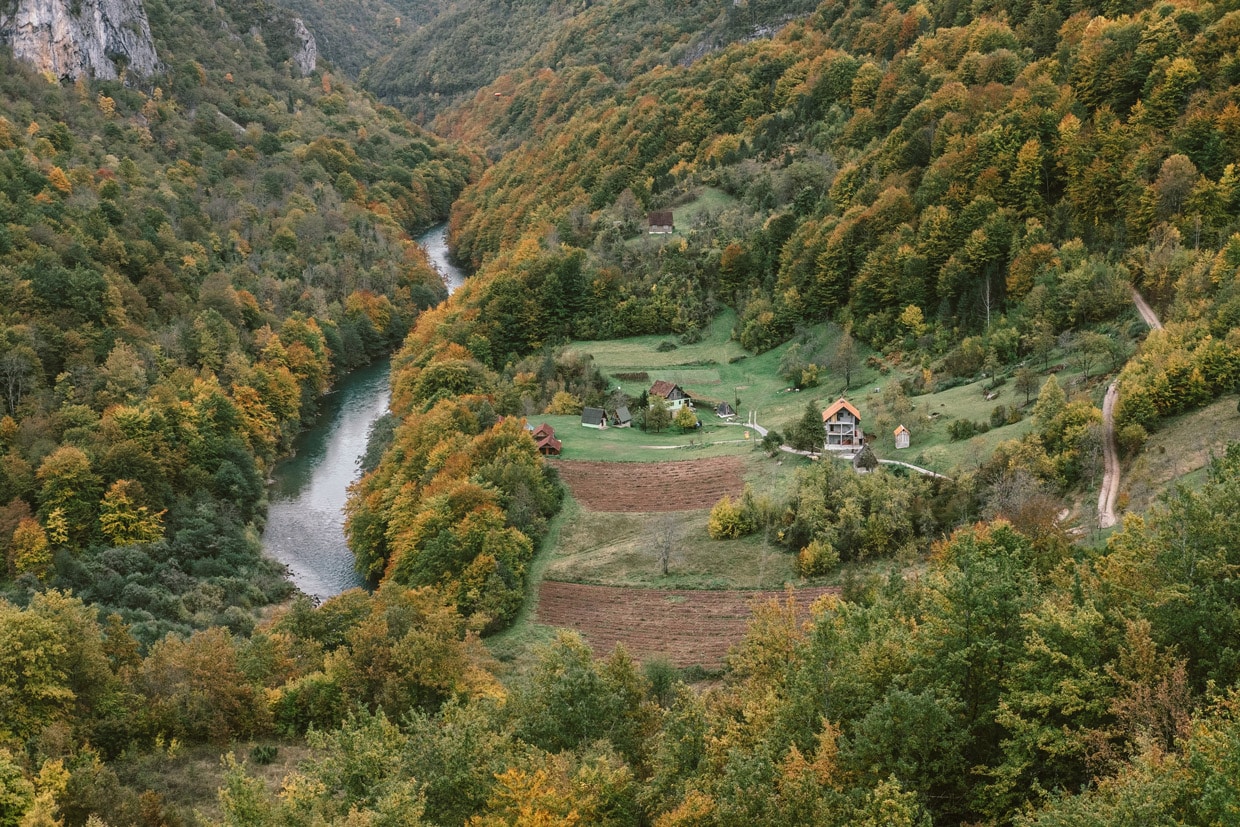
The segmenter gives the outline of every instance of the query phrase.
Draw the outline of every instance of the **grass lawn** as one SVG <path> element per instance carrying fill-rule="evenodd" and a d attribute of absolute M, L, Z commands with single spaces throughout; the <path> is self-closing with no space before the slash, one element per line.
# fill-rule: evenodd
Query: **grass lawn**
<path fill-rule="evenodd" d="M 709 538 L 706 529 L 709 509 L 661 514 L 581 512 L 563 534 L 544 575 L 549 579 L 592 584 L 684 589 L 775 588 L 797 580 L 791 553 L 766 541 L 762 533 L 734 540 L 716 541 Z M 668 575 L 662 575 L 652 536 L 665 532 L 671 535 L 672 549 Z"/>
<path fill-rule="evenodd" d="M 223 815 L 218 798 L 218 790 L 223 786 L 225 770 L 221 758 L 231 751 L 239 763 L 246 762 L 248 774 L 260 778 L 273 796 L 279 792 L 285 777 L 296 770 L 299 764 L 311 756 L 311 751 L 301 739 L 273 738 L 261 742 L 277 746 L 276 760 L 266 765 L 257 765 L 250 757 L 250 751 L 256 742 L 248 741 L 235 742 L 228 746 L 201 744 L 186 745 L 139 754 L 129 753 L 108 765 L 114 769 L 122 783 L 138 791 L 151 790 L 160 795 L 168 807 L 180 814 L 183 824 L 191 826 L 218 822 Z"/>
<path fill-rule="evenodd" d="M 604 585 L 662 588 L 778 588 L 788 582 L 799 582 L 794 570 L 792 554 L 761 534 L 727 541 L 711 540 L 706 531 L 709 509 L 654 514 L 598 512 L 587 511 L 570 497 L 565 504 L 557 543 L 549 545 L 542 576 L 549 579 Z M 747 456 L 744 479 L 755 491 L 780 501 L 790 495 L 795 488 L 796 469 L 808 465 L 808 460 L 791 457 L 770 459 L 759 453 Z M 655 535 L 667 535 L 673 547 L 668 574 L 663 576 L 655 551 Z"/>
<path fill-rule="evenodd" d="M 554 427 L 556 436 L 563 444 L 561 459 L 623 462 L 628 461 L 654 462 L 702 458 L 743 453 L 759 452 L 758 441 L 752 434 L 746 439 L 747 430 L 739 425 L 725 424 L 712 413 L 700 410 L 699 415 L 704 427 L 686 433 L 674 426 L 660 433 L 645 432 L 638 428 L 610 428 L 599 430 L 581 426 L 579 416 L 537 416 L 528 418 L 533 426 L 545 422 Z"/>
<path fill-rule="evenodd" d="M 675 231 L 673 233 L 652 235 L 647 232 L 643 223 L 643 233 L 626 241 L 627 248 L 635 250 L 645 248 L 658 249 L 672 239 L 683 237 L 684 232 L 693 228 L 703 214 L 709 212 L 720 213 L 737 205 L 739 201 L 722 190 L 711 187 L 706 187 L 689 196 L 685 203 L 676 203 L 671 206 L 674 216 Z"/>
<path fill-rule="evenodd" d="M 1160 429 L 1151 435 L 1141 453 L 1124 469 L 1121 490 L 1121 502 L 1127 494 L 1127 510 L 1140 512 L 1146 510 L 1156 502 L 1158 494 L 1175 481 L 1190 487 L 1199 487 L 1206 479 L 1205 469 L 1212 455 L 1221 455 L 1229 443 L 1240 440 L 1240 413 L 1237 409 L 1237 395 L 1228 395 L 1201 409 L 1162 422 Z"/>
<path fill-rule="evenodd" d="M 748 353 L 730 338 L 737 316 L 728 309 L 715 318 L 701 342 L 679 345 L 674 336 L 656 335 L 614 340 L 577 342 L 570 348 L 589 355 L 614 388 L 619 386 L 627 395 L 637 397 L 659 379 L 675 382 L 695 398 L 712 404 L 723 401 L 736 405 L 739 419 L 745 420 L 751 411 L 756 412 L 758 423 L 781 431 L 801 416 L 808 401 L 822 408 L 834 400 L 842 389 L 842 379 L 823 369 L 819 386 L 795 392 L 778 374 L 780 361 L 794 341 L 757 356 Z M 850 398 L 857 398 L 881 376 L 876 369 L 865 366 L 865 359 L 873 353 L 858 343 L 856 363 L 858 367 L 852 373 Z M 700 418 L 711 424 L 718 421 L 711 412 L 698 407 Z M 682 442 L 719 439 L 708 432 L 700 438 L 688 436 Z M 624 375 L 646 373 L 646 379 L 624 378 Z M 826 350 L 834 349 L 835 338 L 827 338 Z M 666 343 L 677 345 L 673 350 L 659 350 Z M 671 439 L 671 428 L 662 438 Z"/>
<path fill-rule="evenodd" d="M 862 416 L 866 431 L 875 434 L 876 438 L 870 445 L 880 458 L 901 460 L 949 475 L 975 467 L 989 457 L 1001 441 L 1021 438 L 1033 428 L 1031 412 L 1038 395 L 1035 391 L 1027 405 L 1025 394 L 1017 392 L 1010 374 L 1005 384 L 993 390 L 993 399 L 986 399 L 989 380 L 979 380 L 942 391 L 909 398 L 913 411 L 902 423 L 882 414 L 881 395 L 870 393 L 852 397 Z M 987 423 L 994 408 L 1000 405 L 1022 409 L 1025 417 L 1016 423 L 999 427 L 965 440 L 953 441 L 947 431 L 951 421 L 958 418 Z M 1085 382 L 1078 370 L 1064 369 L 1057 373 L 1058 380 L 1070 398 L 1081 393 L 1088 394 L 1099 408 L 1109 377 L 1092 376 Z M 903 423 L 911 432 L 909 449 L 895 449 L 893 429 Z M 894 372 L 875 381 L 874 387 L 880 387 L 891 381 L 899 381 L 901 374 Z M 1038 373 L 1039 386 L 1047 380 L 1049 374 Z"/>

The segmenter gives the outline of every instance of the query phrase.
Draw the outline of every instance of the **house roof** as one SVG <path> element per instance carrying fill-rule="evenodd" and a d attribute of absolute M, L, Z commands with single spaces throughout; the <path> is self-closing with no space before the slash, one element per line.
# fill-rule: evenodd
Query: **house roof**
<path fill-rule="evenodd" d="M 674 383 L 666 380 L 656 380 L 649 390 L 649 394 L 657 395 L 666 399 L 676 390 L 680 390 L 681 394 L 684 394 L 684 390 Z"/>
<path fill-rule="evenodd" d="M 545 449 L 552 453 L 559 454 L 562 449 L 562 442 L 553 436 L 549 435 L 544 437 L 537 442 L 537 449 L 541 452 Z"/>
<path fill-rule="evenodd" d="M 894 434 L 897 436 L 901 434 L 910 434 L 909 430 L 902 424 L 895 429 Z"/>
<path fill-rule="evenodd" d="M 673 211 L 651 211 L 648 216 L 649 223 L 652 225 L 673 225 Z"/>
<path fill-rule="evenodd" d="M 861 420 L 861 416 L 857 409 L 851 405 L 848 401 L 841 397 L 833 404 L 823 411 L 822 417 L 824 421 L 829 419 L 842 410 L 846 410 L 852 414 L 857 420 Z"/>
<path fill-rule="evenodd" d="M 549 423 L 542 423 L 535 429 L 533 431 L 532 435 L 536 442 L 547 436 L 554 436 L 554 429 Z"/>
<path fill-rule="evenodd" d="M 616 408 L 615 415 L 617 421 L 622 423 L 625 422 L 631 422 L 632 419 L 631 414 L 627 406 L 620 406 Z"/>
<path fill-rule="evenodd" d="M 600 425 L 604 423 L 606 419 L 606 415 L 604 410 L 600 408 L 587 407 L 583 409 L 581 420 L 582 424 L 593 425 Z"/>
<path fill-rule="evenodd" d="M 716 414 L 720 416 L 732 416 L 736 413 L 733 407 L 725 401 L 720 403 L 716 408 Z"/>

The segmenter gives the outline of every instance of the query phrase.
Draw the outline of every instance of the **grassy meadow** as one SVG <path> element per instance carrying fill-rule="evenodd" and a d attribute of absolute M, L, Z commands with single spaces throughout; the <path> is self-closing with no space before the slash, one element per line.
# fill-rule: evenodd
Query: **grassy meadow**
<path fill-rule="evenodd" d="M 1131 511 L 1144 511 L 1156 502 L 1158 494 L 1174 481 L 1193 488 L 1199 486 L 1206 478 L 1205 469 L 1212 456 L 1222 455 L 1229 443 L 1240 439 L 1240 414 L 1237 395 L 1226 395 L 1204 408 L 1162 422 L 1160 429 L 1151 435 L 1143 449 L 1125 468 L 1120 498 Z"/>

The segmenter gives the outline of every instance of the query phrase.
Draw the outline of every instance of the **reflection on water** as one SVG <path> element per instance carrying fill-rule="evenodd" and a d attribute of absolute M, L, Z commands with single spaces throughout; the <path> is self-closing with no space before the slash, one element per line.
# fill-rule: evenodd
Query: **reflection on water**
<path fill-rule="evenodd" d="M 317 424 L 299 436 L 294 443 L 295 456 L 278 464 L 273 472 L 274 483 L 269 490 L 269 511 L 262 542 L 266 552 L 288 567 L 293 584 L 305 593 L 322 600 L 365 582 L 354 570 L 354 558 L 345 541 L 343 527 L 348 486 L 357 478 L 359 461 L 365 452 L 369 430 L 373 422 L 387 411 L 390 396 L 388 360 L 350 373 L 322 402 Z M 439 225 L 418 238 L 451 293 L 462 285 L 466 274 L 448 261 L 447 225 Z"/>
<path fill-rule="evenodd" d="M 354 569 L 354 560 L 343 535 L 343 512 L 349 484 L 357 478 L 359 458 L 364 454 L 370 425 L 386 412 L 389 399 L 389 363 L 385 361 L 350 373 L 322 402 L 320 416 L 315 426 L 301 434 L 295 442 L 296 455 L 278 464 L 273 473 L 275 481 L 269 490 L 269 512 L 263 540 L 266 551 L 288 567 L 294 584 L 305 593 L 323 599 L 365 583 Z"/>

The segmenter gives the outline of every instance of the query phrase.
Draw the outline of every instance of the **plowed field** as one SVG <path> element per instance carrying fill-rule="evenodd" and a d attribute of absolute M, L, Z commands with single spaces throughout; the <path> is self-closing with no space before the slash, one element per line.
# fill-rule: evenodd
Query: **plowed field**
<path fill-rule="evenodd" d="M 540 585 L 538 621 L 551 626 L 568 628 L 580 631 L 599 657 L 610 653 L 616 644 L 622 642 L 630 654 L 640 660 L 663 657 L 677 666 L 699 665 L 706 668 L 716 668 L 722 665 L 729 648 L 744 636 L 754 599 L 784 599 L 784 591 L 716 590 L 670 590 L 621 588 L 545 581 Z M 816 587 L 795 590 L 798 607 L 807 616 L 812 602 L 825 593 L 839 593 L 836 587 Z"/>
<path fill-rule="evenodd" d="M 562 479 L 570 488 L 574 497 L 588 510 L 607 512 L 661 512 L 693 510 L 712 507 L 724 494 L 738 496 L 743 490 L 742 461 L 735 457 L 718 457 L 708 459 L 650 463 L 621 463 L 578 461 L 563 461 L 556 464 Z"/>

